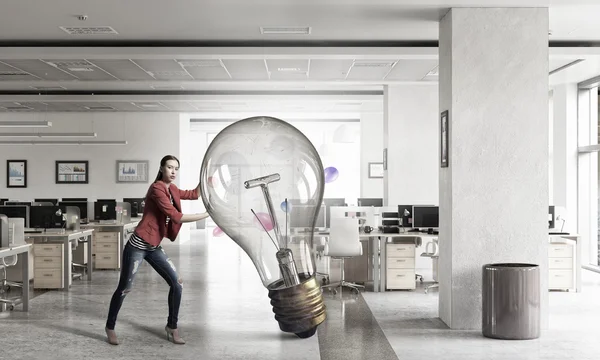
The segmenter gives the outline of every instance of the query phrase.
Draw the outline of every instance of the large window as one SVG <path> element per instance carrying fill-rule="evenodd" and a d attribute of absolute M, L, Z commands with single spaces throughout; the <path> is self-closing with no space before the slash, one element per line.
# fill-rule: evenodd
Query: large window
<path fill-rule="evenodd" d="M 589 265 L 592 269 L 599 270 L 600 258 L 600 215 L 598 211 L 600 203 L 599 191 L 600 185 L 599 178 L 598 153 L 600 149 L 598 138 L 599 117 L 598 98 L 598 87 L 591 88 L 580 88 L 579 92 L 578 115 L 578 147 L 579 151 L 578 162 L 578 230 L 584 244 L 582 258 L 582 265 Z"/>

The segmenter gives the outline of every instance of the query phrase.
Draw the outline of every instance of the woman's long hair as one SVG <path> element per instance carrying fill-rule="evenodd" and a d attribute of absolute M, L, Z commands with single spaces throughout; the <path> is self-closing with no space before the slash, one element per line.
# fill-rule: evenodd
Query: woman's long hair
<path fill-rule="evenodd" d="M 165 155 L 161 160 L 160 164 L 160 168 L 154 182 L 156 182 L 162 179 L 163 176 L 162 171 L 162 167 L 164 167 L 169 160 L 173 160 L 177 161 L 179 167 L 180 165 L 180 163 L 176 156 L 170 155 Z"/>

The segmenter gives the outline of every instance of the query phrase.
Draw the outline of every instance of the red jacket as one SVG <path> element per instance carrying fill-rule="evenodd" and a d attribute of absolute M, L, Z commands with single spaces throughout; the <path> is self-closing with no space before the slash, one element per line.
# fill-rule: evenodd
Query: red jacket
<path fill-rule="evenodd" d="M 153 246 L 157 246 L 161 243 L 162 239 L 166 237 L 173 241 L 175 240 L 182 225 L 180 221 L 182 217 L 180 200 L 195 200 L 199 197 L 196 190 L 180 190 L 175 184 L 171 183 L 168 190 L 164 181 L 157 181 L 150 186 L 146 197 L 143 216 L 136 229 L 135 233 L 141 238 Z M 173 200 L 173 205 L 170 200 L 169 192 L 170 190 Z M 166 223 L 167 215 L 170 219 L 168 227 Z"/>

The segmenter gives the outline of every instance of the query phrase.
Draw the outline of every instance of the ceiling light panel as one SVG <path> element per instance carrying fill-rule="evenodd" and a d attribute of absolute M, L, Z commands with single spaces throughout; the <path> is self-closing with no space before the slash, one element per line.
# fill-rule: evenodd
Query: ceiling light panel
<path fill-rule="evenodd" d="M 136 81 L 153 80 L 153 77 L 130 60 L 124 59 L 122 60 L 91 60 L 96 66 L 115 76 L 117 78 L 121 80 L 128 81 Z"/>
<path fill-rule="evenodd" d="M 12 128 L 39 127 L 48 127 L 52 126 L 52 122 L 46 121 L 0 121 L 0 127 L 3 128 Z"/>
<path fill-rule="evenodd" d="M 114 101 L 116 102 L 104 102 L 103 104 L 107 106 L 110 106 L 114 108 L 118 111 L 141 111 L 141 109 L 130 102 L 118 102 Z"/>
<path fill-rule="evenodd" d="M 162 102 L 163 105 L 167 108 L 172 111 L 178 111 L 185 112 L 196 111 L 196 108 L 190 104 L 186 102 L 179 102 L 174 101 L 170 102 Z"/>
<path fill-rule="evenodd" d="M 86 35 L 116 35 L 119 33 L 115 29 L 109 26 L 59 26 L 60 29 L 64 31 L 70 35 L 75 35 L 79 36 Z"/>
<path fill-rule="evenodd" d="M 397 63 L 385 79 L 387 80 L 406 81 L 421 81 L 431 71 L 436 68 L 438 64 L 438 60 L 425 60 L 422 59 L 418 60 L 399 60 Z"/>
<path fill-rule="evenodd" d="M 132 59 L 132 61 L 146 71 L 157 80 L 194 80 L 176 60 L 147 59 Z"/>
<path fill-rule="evenodd" d="M 164 111 L 169 110 L 169 109 L 159 102 L 133 102 L 135 103 L 131 103 L 139 109 L 146 111 Z"/>
<path fill-rule="evenodd" d="M 19 60 L 4 60 L 2 61 L 8 64 L 17 67 L 22 70 L 26 71 L 34 75 L 40 79 L 53 81 L 72 80 L 76 78 L 69 73 L 61 70 L 41 60 L 37 59 L 21 59 Z"/>
<path fill-rule="evenodd" d="M 268 80 L 269 77 L 265 65 L 265 61 L 261 59 L 224 59 L 223 62 L 225 66 L 231 75 L 233 80 Z"/>
<path fill-rule="evenodd" d="M 195 79 L 200 80 L 226 80 L 230 79 L 229 73 L 228 73 L 226 68 L 223 65 L 218 59 L 211 59 L 209 60 L 178 60 L 179 65 L 188 73 Z"/>
<path fill-rule="evenodd" d="M 367 81 L 372 80 L 376 81 L 379 80 L 383 80 L 386 75 L 392 68 L 395 62 L 387 61 L 355 61 L 352 66 L 348 75 L 346 79 L 351 80 Z"/>
<path fill-rule="evenodd" d="M 127 141 L 98 141 L 88 140 L 90 141 L 82 140 L 59 140 L 55 141 L 37 140 L 8 140 L 6 141 L 0 141 L 0 145 L 63 145 L 127 145 Z"/>
<path fill-rule="evenodd" d="M 81 80 L 94 81 L 103 81 L 116 80 L 115 77 L 109 74 L 89 61 L 81 59 L 68 59 L 64 60 L 45 60 L 44 61 L 58 69 L 62 70 Z"/>
<path fill-rule="evenodd" d="M 264 26 L 259 28 L 262 35 L 307 35 L 311 34 L 312 28 L 308 26 Z"/>
<path fill-rule="evenodd" d="M 94 138 L 98 135 L 95 133 L 76 133 L 38 132 L 0 132 L 0 138 L 53 138 L 75 138 L 73 137 L 82 138 Z"/>
<path fill-rule="evenodd" d="M 345 79 L 349 70 L 353 63 L 353 60 L 346 60 L 342 59 L 338 60 L 318 59 L 313 59 L 310 63 L 310 67 L 309 76 L 311 80 L 341 80 Z"/>

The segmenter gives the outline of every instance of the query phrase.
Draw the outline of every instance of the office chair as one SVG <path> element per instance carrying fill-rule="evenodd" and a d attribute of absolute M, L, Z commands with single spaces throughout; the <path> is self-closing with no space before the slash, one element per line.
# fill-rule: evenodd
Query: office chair
<path fill-rule="evenodd" d="M 344 260 L 346 258 L 358 256 L 362 256 L 362 246 L 360 242 L 358 220 L 354 218 L 331 218 L 331 224 L 329 241 L 325 249 L 325 255 L 329 256 L 334 259 L 340 259 L 342 272 L 340 281 L 322 286 L 322 288 L 331 288 L 333 293 L 336 294 L 336 288 L 340 288 L 340 293 L 346 287 L 350 288 L 354 293 L 359 293 L 360 289 L 364 289 L 363 285 L 345 281 Z"/>
<path fill-rule="evenodd" d="M 14 255 L 14 261 L 10 263 L 6 263 L 5 258 L 0 259 L 0 270 L 2 271 L 2 275 L 0 279 L 0 310 L 4 311 L 7 306 L 9 310 L 13 310 L 15 305 L 21 303 L 21 297 L 17 297 L 9 298 L 5 297 L 5 295 L 11 287 L 18 287 L 22 288 L 24 285 L 20 283 L 9 281 L 7 279 L 7 273 L 6 269 L 10 266 L 15 266 L 18 261 L 18 255 Z"/>
<path fill-rule="evenodd" d="M 434 282 L 432 285 L 426 286 L 424 291 L 427 295 L 429 289 L 435 288 L 439 288 L 438 275 L 438 261 L 439 257 L 438 248 L 438 241 L 439 240 L 435 239 L 427 243 L 425 248 L 425 252 L 420 255 L 423 257 L 428 257 L 432 259 L 432 269 Z M 430 244 L 433 248 L 430 252 Z M 421 280 L 422 282 L 422 277 Z"/>

